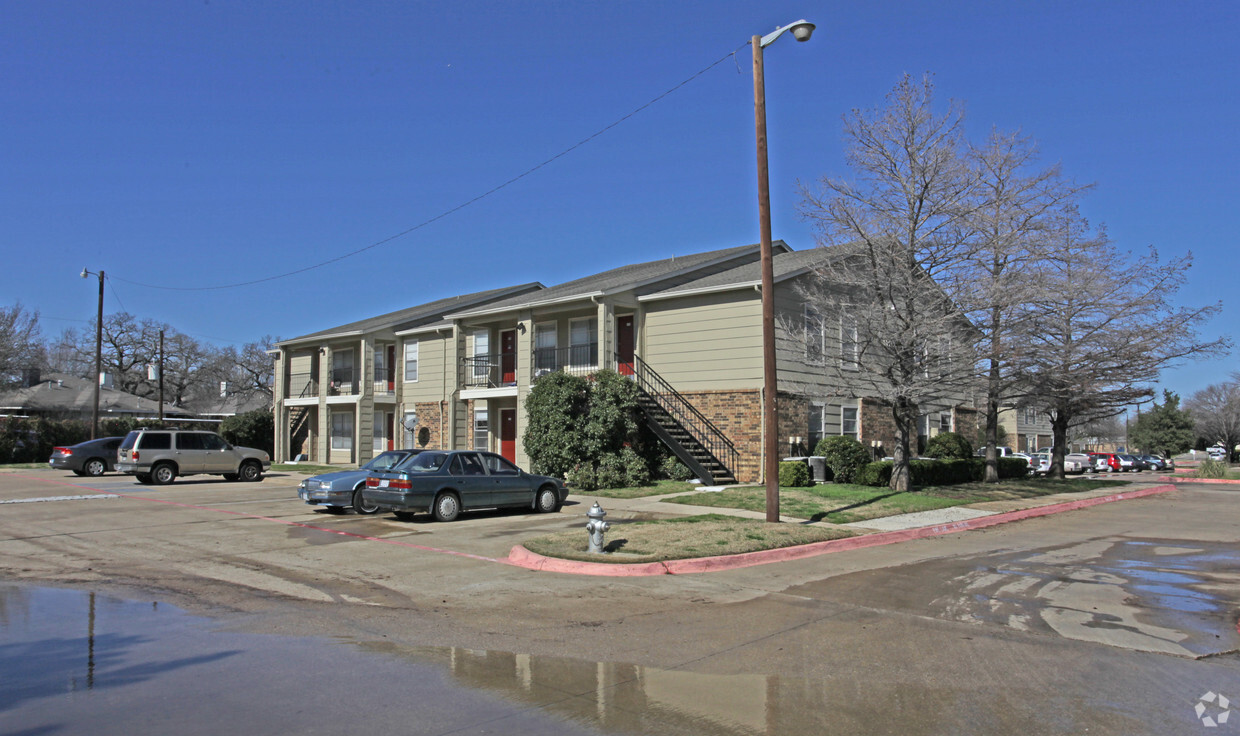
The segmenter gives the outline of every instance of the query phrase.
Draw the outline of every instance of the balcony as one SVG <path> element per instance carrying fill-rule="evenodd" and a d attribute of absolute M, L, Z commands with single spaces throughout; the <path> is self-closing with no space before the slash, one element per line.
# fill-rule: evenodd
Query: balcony
<path fill-rule="evenodd" d="M 375 373 L 372 390 L 375 396 L 391 396 L 395 395 L 395 369 L 375 368 Z"/>
<path fill-rule="evenodd" d="M 289 379 L 286 389 L 286 394 L 285 398 L 305 398 L 316 397 L 318 394 L 318 382 L 314 373 L 293 373 L 289 375 Z"/>
<path fill-rule="evenodd" d="M 535 381 L 540 377 L 551 373 L 561 371 L 574 375 L 586 376 L 599 370 L 598 342 L 583 344 L 560 348 L 536 348 L 533 355 L 531 379 Z"/>
<path fill-rule="evenodd" d="M 462 372 L 460 383 L 462 387 L 472 389 L 516 386 L 516 353 L 509 352 L 478 355 L 462 359 Z"/>
<path fill-rule="evenodd" d="M 343 369 L 333 369 L 330 380 L 328 396 L 341 396 L 354 395 L 358 394 L 358 386 L 353 368 L 345 368 Z"/>

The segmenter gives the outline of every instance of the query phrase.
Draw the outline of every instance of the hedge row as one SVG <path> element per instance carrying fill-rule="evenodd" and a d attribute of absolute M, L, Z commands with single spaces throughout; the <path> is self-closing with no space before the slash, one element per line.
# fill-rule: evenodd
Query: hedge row
<path fill-rule="evenodd" d="M 941 460 L 911 460 L 911 484 L 915 486 L 932 486 L 983 481 L 986 463 L 984 458 Z M 894 461 L 877 461 L 865 466 L 858 475 L 857 484 L 881 487 L 889 485 Z M 1025 477 L 1028 472 L 1028 463 L 1020 458 L 1005 458 L 998 458 L 998 474 L 1001 479 Z"/>

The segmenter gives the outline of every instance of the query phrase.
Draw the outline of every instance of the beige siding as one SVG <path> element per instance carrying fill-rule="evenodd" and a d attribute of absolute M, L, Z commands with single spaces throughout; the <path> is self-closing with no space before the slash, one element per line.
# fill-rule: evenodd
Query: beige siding
<path fill-rule="evenodd" d="M 418 341 L 418 380 L 413 382 L 405 382 L 404 343 L 415 338 L 404 339 L 398 348 L 397 357 L 400 381 L 399 387 L 403 401 L 407 403 L 443 400 L 448 389 L 455 386 L 456 362 L 452 348 L 452 337 L 441 334 L 425 334 L 415 337 Z"/>
<path fill-rule="evenodd" d="M 740 290 L 647 303 L 640 353 L 643 359 L 679 391 L 717 390 L 762 387 L 761 302 L 757 290 Z"/>

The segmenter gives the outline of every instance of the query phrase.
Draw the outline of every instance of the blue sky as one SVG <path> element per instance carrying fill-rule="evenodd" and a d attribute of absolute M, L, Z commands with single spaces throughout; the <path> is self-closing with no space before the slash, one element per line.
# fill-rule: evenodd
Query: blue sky
<path fill-rule="evenodd" d="M 840 117 L 851 109 L 877 107 L 903 73 L 933 73 L 940 102 L 963 100 L 970 137 L 981 140 L 992 127 L 1024 130 L 1074 180 L 1098 184 L 1082 208 L 1122 249 L 1140 252 L 1153 244 L 1167 260 L 1191 251 L 1195 259 L 1181 303 L 1225 302 L 1205 335 L 1233 334 L 1239 316 L 1233 239 L 1240 228 L 1239 84 L 1240 2 L 1100 1 L 626 2 L 242 2 L 238 0 L 119 2 L 5 0 L 0 25 L 0 232 L 8 265 L 0 273 L 0 303 L 39 311 L 45 335 L 87 325 L 94 314 L 97 282 L 78 278 L 83 267 L 108 273 L 107 312 L 127 311 L 216 344 L 244 343 L 268 334 L 288 338 L 452 294 L 532 281 L 550 285 L 614 266 L 758 241 L 749 38 L 804 16 L 819 26 L 810 43 L 783 39 L 766 50 L 773 232 L 797 250 L 814 246 L 812 227 L 796 213 L 798 183 L 844 174 Z M 1166 374 L 1164 385 L 1185 395 L 1226 377 L 1237 365 L 1231 358 L 1193 364 Z M 692 77 L 687 84 L 543 167 L 527 173 Z"/>

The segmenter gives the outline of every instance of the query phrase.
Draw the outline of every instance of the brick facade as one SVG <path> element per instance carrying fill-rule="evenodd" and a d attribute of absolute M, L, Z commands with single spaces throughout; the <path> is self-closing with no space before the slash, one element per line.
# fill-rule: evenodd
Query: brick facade
<path fill-rule="evenodd" d="M 419 402 L 414 404 L 414 410 L 417 414 L 418 427 L 414 432 L 414 448 L 420 448 L 424 446 L 418 441 L 418 436 L 423 427 L 429 430 L 429 440 L 424 447 L 431 448 L 447 448 L 445 433 L 451 431 L 446 425 L 445 408 L 442 402 Z"/>
<path fill-rule="evenodd" d="M 759 482 L 761 477 L 762 439 L 762 404 L 759 390 L 726 391 L 685 392 L 681 394 L 716 426 L 734 444 L 739 456 L 739 463 L 734 472 L 739 483 Z"/>

